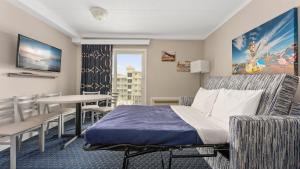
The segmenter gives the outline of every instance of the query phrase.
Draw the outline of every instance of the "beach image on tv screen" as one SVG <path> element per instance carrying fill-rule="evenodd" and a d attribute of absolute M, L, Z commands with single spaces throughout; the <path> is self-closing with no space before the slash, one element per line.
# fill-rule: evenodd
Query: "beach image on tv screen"
<path fill-rule="evenodd" d="M 18 54 L 18 67 L 26 68 L 30 69 L 41 70 L 60 72 L 61 62 L 61 50 L 43 43 L 37 41 L 26 37 L 24 36 L 20 36 Z"/>

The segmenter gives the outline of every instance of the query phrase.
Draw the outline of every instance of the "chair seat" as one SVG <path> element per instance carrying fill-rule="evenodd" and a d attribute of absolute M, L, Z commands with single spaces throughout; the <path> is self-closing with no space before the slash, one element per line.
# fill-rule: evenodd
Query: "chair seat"
<path fill-rule="evenodd" d="M 68 115 L 73 114 L 77 111 L 76 110 L 75 108 L 63 108 L 61 111 L 62 115 Z"/>
<path fill-rule="evenodd" d="M 30 120 L 43 122 L 55 120 L 54 119 L 60 118 L 59 117 L 61 114 L 61 112 L 50 112 L 52 113 L 37 115 L 38 116 L 34 116 L 28 119 L 30 122 Z"/>
<path fill-rule="evenodd" d="M 84 105 L 86 106 L 82 106 L 82 110 L 85 111 L 94 111 L 96 109 L 101 108 L 97 105 Z"/>
<path fill-rule="evenodd" d="M 0 144 L 3 145 L 9 145 L 10 143 L 10 137 L 8 136 L 0 136 Z"/>
<path fill-rule="evenodd" d="M 0 135 L 3 136 L 10 136 L 25 132 L 36 128 L 40 126 L 43 123 L 39 120 L 35 119 L 31 119 L 26 121 L 20 122 L 11 123 L 7 125 L 5 125 L 0 127 Z"/>
<path fill-rule="evenodd" d="M 105 112 L 109 112 L 113 110 L 113 108 L 111 107 L 97 107 L 99 108 L 92 110 L 96 112 L 102 112 L 100 113 Z"/>
<path fill-rule="evenodd" d="M 68 115 L 73 114 L 77 111 L 76 110 L 75 108 L 64 108 L 60 109 L 54 110 L 47 114 L 52 114 L 49 116 L 53 115 L 54 116 L 64 115 L 64 116 Z"/>

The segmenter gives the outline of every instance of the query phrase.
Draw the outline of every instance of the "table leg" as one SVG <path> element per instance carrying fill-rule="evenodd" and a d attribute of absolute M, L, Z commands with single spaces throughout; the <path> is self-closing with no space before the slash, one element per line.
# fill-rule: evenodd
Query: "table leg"
<path fill-rule="evenodd" d="M 39 147 L 40 145 L 39 149 L 40 147 L 40 152 L 44 152 L 45 150 L 45 137 L 44 124 L 41 124 L 39 131 Z"/>
<path fill-rule="evenodd" d="M 72 138 L 67 142 L 63 145 L 62 149 L 66 148 L 69 145 L 79 137 L 80 137 L 82 133 L 81 128 L 81 103 L 76 103 L 76 111 L 75 126 L 75 136 Z M 66 136 L 68 136 L 67 134 Z"/>
<path fill-rule="evenodd" d="M 14 135 L 12 136 L 10 136 L 10 169 L 16 169 L 17 153 L 16 155 L 17 147 L 16 149 L 17 143 L 16 136 Z"/>
<path fill-rule="evenodd" d="M 81 134 L 81 103 L 76 103 L 76 123 L 75 121 L 76 129 L 76 133 L 75 131 L 76 136 L 80 136 Z"/>
<path fill-rule="evenodd" d="M 10 169 L 16 169 L 16 136 L 14 135 L 12 136 L 10 136 Z"/>
<path fill-rule="evenodd" d="M 68 146 L 79 137 L 77 136 L 72 137 L 68 142 L 66 142 L 62 147 L 62 149 L 64 149 Z"/>
<path fill-rule="evenodd" d="M 110 106 L 109 105 L 109 99 L 107 97 L 106 102 L 106 107 Z"/>

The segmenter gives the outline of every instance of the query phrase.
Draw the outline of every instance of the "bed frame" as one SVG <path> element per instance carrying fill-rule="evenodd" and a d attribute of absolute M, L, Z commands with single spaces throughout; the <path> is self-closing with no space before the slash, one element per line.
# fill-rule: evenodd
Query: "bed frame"
<path fill-rule="evenodd" d="M 162 168 L 166 168 L 164 167 L 165 162 L 163 158 L 162 152 L 167 151 L 169 152 L 169 154 L 168 169 L 171 169 L 171 166 L 173 158 L 189 158 L 210 157 L 216 157 L 218 151 L 221 152 L 229 152 L 229 144 L 215 144 L 193 145 L 189 145 L 171 146 L 149 145 L 139 145 L 122 144 L 114 145 L 95 145 L 85 144 L 83 148 L 84 150 L 89 151 L 103 150 L 116 151 L 124 151 L 124 153 L 122 169 L 128 169 L 129 159 L 138 156 L 150 153 L 156 152 L 160 152 L 161 156 L 161 160 Z M 212 148 L 213 152 L 212 153 L 204 154 L 186 154 L 188 155 L 182 154 L 173 154 L 174 149 L 175 150 L 181 150 L 186 149 L 189 148 Z"/>

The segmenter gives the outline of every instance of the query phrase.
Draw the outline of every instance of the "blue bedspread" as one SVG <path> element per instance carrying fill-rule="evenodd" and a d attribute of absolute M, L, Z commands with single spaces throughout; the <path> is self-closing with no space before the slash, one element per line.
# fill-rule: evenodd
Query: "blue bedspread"
<path fill-rule="evenodd" d="M 88 128 L 85 134 L 85 139 L 88 144 L 96 145 L 97 144 L 113 145 L 118 144 L 145 145 L 162 145 L 166 146 L 183 145 L 198 145 L 203 143 L 195 129 L 183 120 L 168 106 L 143 106 L 135 105 L 125 106 L 126 105 L 118 107 L 113 111 L 108 114 L 92 126 Z"/>

